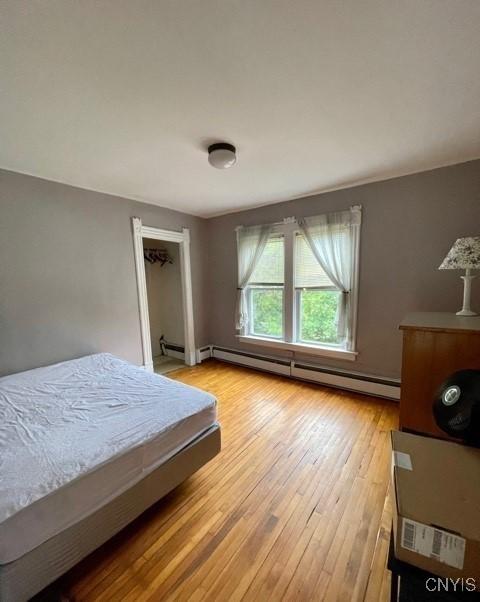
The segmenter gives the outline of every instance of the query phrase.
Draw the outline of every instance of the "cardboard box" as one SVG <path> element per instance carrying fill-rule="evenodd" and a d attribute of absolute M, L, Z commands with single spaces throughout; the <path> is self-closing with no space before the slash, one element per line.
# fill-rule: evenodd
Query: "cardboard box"
<path fill-rule="evenodd" d="M 442 577 L 457 578 L 474 578 L 478 590 L 480 582 L 480 450 L 452 442 L 401 432 L 395 430 L 392 434 L 392 464 L 394 511 L 393 516 L 395 555 L 398 559 Z"/>

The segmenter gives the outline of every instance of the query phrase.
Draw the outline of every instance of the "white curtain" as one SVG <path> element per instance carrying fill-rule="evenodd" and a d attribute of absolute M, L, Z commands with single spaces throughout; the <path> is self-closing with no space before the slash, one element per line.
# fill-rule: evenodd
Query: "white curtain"
<path fill-rule="evenodd" d="M 236 328 L 243 331 L 248 323 L 248 305 L 246 297 L 245 289 L 264 250 L 272 229 L 271 225 L 261 225 L 263 226 L 241 227 L 237 229 L 238 280 L 236 315 Z"/>
<path fill-rule="evenodd" d="M 356 206 L 346 211 L 299 219 L 299 225 L 316 259 L 331 281 L 342 292 L 337 314 L 337 331 L 339 339 L 343 341 L 347 340 L 348 348 L 352 333 L 348 332 L 347 326 L 351 308 L 351 292 L 353 288 L 358 237 L 361 220 L 361 206 Z"/>

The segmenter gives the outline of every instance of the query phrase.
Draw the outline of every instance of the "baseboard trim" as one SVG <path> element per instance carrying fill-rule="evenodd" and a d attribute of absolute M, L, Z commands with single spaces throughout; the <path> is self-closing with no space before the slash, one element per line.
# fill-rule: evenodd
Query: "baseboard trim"
<path fill-rule="evenodd" d="M 284 360 L 263 355 L 253 354 L 226 348 L 212 346 L 211 356 L 219 360 L 281 375 L 310 382 L 314 382 L 322 385 L 398 401 L 400 397 L 400 380 L 336 369 L 330 367 L 316 366 L 299 362 Z"/>

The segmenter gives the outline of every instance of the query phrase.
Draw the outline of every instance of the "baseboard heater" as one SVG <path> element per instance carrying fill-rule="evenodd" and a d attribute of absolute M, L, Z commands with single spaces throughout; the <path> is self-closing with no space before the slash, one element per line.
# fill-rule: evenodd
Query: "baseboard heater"
<path fill-rule="evenodd" d="M 211 356 L 219 360 L 250 367 L 256 369 L 328 386 L 375 396 L 396 400 L 400 399 L 400 381 L 398 380 L 374 376 L 327 367 L 315 366 L 309 364 L 282 359 L 219 347 L 212 345 Z"/>
<path fill-rule="evenodd" d="M 165 343 L 166 354 L 167 356 L 176 358 L 177 359 L 184 360 L 185 358 L 185 351 L 184 346 L 183 346 L 172 344 L 167 343 L 166 345 Z"/>
<path fill-rule="evenodd" d="M 185 360 L 185 353 L 184 346 L 166 343 L 165 346 L 167 356 L 176 358 L 181 360 Z M 207 359 L 211 357 L 211 346 L 206 346 L 196 350 L 196 360 L 198 364 Z"/>
<path fill-rule="evenodd" d="M 291 365 L 289 360 L 282 360 L 254 354 L 250 354 L 245 352 L 230 350 L 214 346 L 212 348 L 212 357 L 220 360 L 242 365 L 254 368 L 287 376 L 291 376 Z"/>
<path fill-rule="evenodd" d="M 205 360 L 211 357 L 211 346 L 209 345 L 204 347 L 203 347 L 196 350 L 196 358 L 198 363 L 200 363 Z"/>

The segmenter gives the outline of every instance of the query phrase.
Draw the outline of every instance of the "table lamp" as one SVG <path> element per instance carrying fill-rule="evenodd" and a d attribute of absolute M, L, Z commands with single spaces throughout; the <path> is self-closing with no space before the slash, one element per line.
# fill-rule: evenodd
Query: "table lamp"
<path fill-rule="evenodd" d="M 472 269 L 480 269 L 480 237 L 467 237 L 457 239 L 438 269 L 466 269 L 465 275 L 460 277 L 464 280 L 464 285 L 463 308 L 455 315 L 464 316 L 474 316 L 478 314 L 471 310 L 470 304 L 471 290 L 471 280 L 476 277 L 470 273 Z"/>

